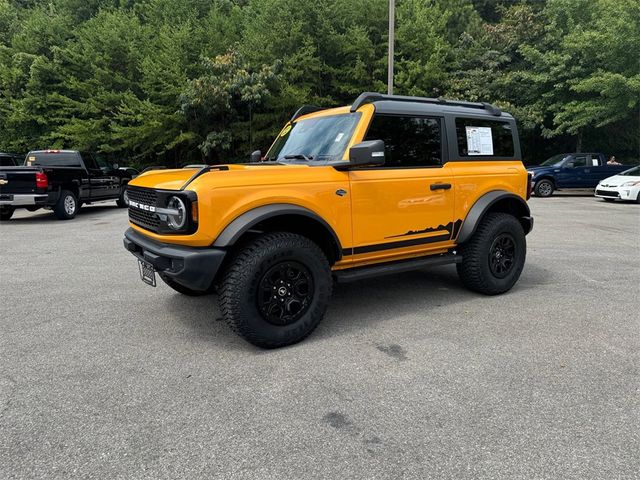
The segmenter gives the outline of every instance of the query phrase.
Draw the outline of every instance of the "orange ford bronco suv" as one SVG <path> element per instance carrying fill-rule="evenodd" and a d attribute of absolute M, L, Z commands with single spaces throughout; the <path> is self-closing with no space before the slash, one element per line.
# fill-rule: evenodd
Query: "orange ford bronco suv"
<path fill-rule="evenodd" d="M 254 151 L 251 163 L 150 171 L 131 181 L 127 189 L 130 226 L 124 237 L 124 247 L 138 258 L 142 280 L 155 286 L 156 272 L 167 285 L 184 295 L 199 295 L 217 291 L 222 315 L 234 331 L 253 344 L 270 349 L 298 342 L 313 331 L 325 314 L 334 283 L 446 264 L 455 264 L 462 283 L 476 292 L 491 295 L 508 291 L 518 280 L 526 260 L 526 235 L 534 226 L 527 203 L 531 185 L 522 161 L 515 119 L 490 104 L 364 93 L 350 106 L 328 109 L 306 106 L 300 108 L 279 134 L 266 155 Z"/>

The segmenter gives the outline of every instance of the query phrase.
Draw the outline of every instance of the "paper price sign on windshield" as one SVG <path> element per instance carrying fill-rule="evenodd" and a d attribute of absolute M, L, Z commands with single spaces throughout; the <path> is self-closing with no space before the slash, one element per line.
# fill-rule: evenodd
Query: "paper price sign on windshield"
<path fill-rule="evenodd" d="M 490 127 L 480 127 L 466 126 L 467 148 L 468 155 L 493 155 L 493 151 L 492 132 Z"/>

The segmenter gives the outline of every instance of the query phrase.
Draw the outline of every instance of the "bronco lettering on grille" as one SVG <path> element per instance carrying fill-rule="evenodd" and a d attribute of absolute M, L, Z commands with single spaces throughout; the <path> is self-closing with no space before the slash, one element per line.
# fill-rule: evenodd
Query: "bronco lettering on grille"
<path fill-rule="evenodd" d="M 151 212 L 155 212 L 156 211 L 156 207 L 151 205 L 144 204 L 131 200 L 129 200 L 129 206 L 138 209 Z"/>

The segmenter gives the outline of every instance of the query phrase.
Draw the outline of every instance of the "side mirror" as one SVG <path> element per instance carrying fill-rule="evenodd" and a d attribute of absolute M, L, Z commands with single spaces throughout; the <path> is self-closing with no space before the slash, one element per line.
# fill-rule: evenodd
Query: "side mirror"
<path fill-rule="evenodd" d="M 253 152 L 252 152 L 250 156 L 250 160 L 252 163 L 256 163 L 261 161 L 262 159 L 262 154 L 261 150 L 257 150 Z"/>
<path fill-rule="evenodd" d="M 117 163 L 113 163 L 112 166 L 113 170 L 118 170 L 119 168 L 119 164 Z"/>
<path fill-rule="evenodd" d="M 371 140 L 359 143 L 351 147 L 349 151 L 349 160 L 351 166 L 377 166 L 384 165 L 385 161 L 385 145 L 383 140 Z"/>
<path fill-rule="evenodd" d="M 573 161 L 569 161 L 571 162 L 567 162 L 565 165 L 566 168 L 574 168 L 574 166 L 575 166 Z"/>

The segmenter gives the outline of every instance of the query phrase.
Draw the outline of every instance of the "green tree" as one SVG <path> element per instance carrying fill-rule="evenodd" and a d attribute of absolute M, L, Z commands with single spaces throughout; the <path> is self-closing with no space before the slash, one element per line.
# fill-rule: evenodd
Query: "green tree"
<path fill-rule="evenodd" d="M 227 53 L 213 58 L 203 58 L 204 75 L 190 81 L 181 98 L 181 107 L 193 132 L 201 142 L 198 146 L 209 162 L 222 160 L 223 154 L 232 155 L 239 145 L 252 144 L 252 110 L 264 103 L 277 87 L 278 78 L 277 71 L 278 64 L 270 66 L 264 65 L 257 69 L 250 68 L 239 54 L 233 49 Z M 244 127 L 246 121 L 250 122 L 248 132 L 238 126 Z"/>

